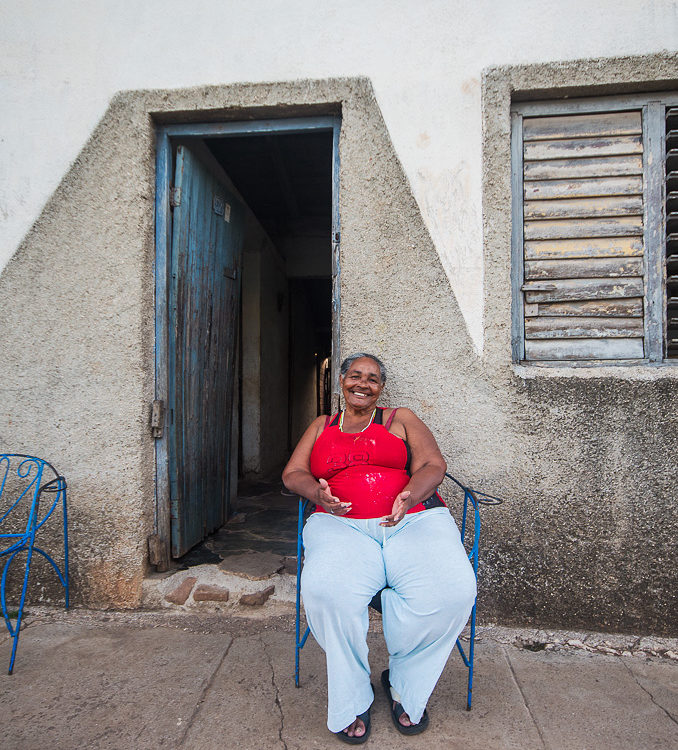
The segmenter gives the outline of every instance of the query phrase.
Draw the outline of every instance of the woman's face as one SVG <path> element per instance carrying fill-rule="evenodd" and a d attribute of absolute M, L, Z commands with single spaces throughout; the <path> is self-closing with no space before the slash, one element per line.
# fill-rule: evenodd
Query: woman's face
<path fill-rule="evenodd" d="M 381 381 L 381 376 L 378 364 L 372 359 L 365 357 L 354 361 L 345 375 L 341 377 L 342 390 L 346 405 L 359 410 L 373 410 L 384 387 Z"/>

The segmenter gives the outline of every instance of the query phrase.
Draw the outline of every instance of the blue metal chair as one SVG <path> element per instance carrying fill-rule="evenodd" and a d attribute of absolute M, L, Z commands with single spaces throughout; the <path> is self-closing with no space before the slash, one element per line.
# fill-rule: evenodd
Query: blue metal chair
<path fill-rule="evenodd" d="M 67 610 L 69 605 L 68 554 L 67 524 L 66 481 L 46 460 L 35 457 L 17 454 L 0 454 L 0 544 L 7 545 L 0 549 L 0 557 L 6 557 L 0 580 L 0 603 L 5 623 L 13 641 L 8 673 L 12 675 L 20 632 L 33 552 L 39 553 L 50 563 L 65 591 L 65 605 Z M 59 503 L 62 507 L 64 547 L 63 573 L 57 564 L 49 554 L 36 545 L 36 535 L 50 517 Z M 7 607 L 6 592 L 9 569 L 16 556 L 25 550 L 26 559 L 16 615 L 16 623 L 12 623 L 12 613 Z M 45 504 L 43 496 L 47 497 L 47 510 L 41 509 L 41 500 Z"/>
<path fill-rule="evenodd" d="M 446 477 L 457 485 L 464 493 L 464 497 L 461 527 L 461 538 L 464 543 L 476 577 L 478 573 L 479 541 L 481 524 L 480 517 L 480 505 L 500 505 L 504 500 L 463 485 L 447 472 Z M 299 688 L 300 652 L 305 644 L 310 632 L 309 626 L 301 636 L 301 602 L 300 585 L 303 549 L 302 534 L 305 514 L 310 502 L 307 498 L 300 498 L 298 513 L 297 560 L 296 611 L 295 636 L 295 685 Z M 474 603 L 470 618 L 470 635 L 467 655 L 458 637 L 456 645 L 468 672 L 467 697 L 467 710 L 471 710 L 473 680 L 474 648 L 476 625 L 476 603 Z M 469 513 L 469 504 L 473 510 L 473 520 L 472 543 L 466 541 L 466 533 L 470 526 L 467 522 Z M 379 597 L 380 591 L 375 598 Z"/>

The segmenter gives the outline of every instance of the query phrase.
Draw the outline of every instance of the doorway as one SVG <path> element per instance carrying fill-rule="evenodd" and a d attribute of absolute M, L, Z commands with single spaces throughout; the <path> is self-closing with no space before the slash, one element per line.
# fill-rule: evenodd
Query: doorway
<path fill-rule="evenodd" d="M 331 117 L 164 126 L 158 132 L 156 223 L 156 406 L 166 417 L 156 439 L 157 536 L 175 559 L 183 556 L 231 519 L 237 509 L 237 497 L 254 498 L 265 516 L 266 496 L 280 495 L 280 470 L 306 426 L 316 415 L 329 411 L 338 385 L 338 155 L 339 117 Z M 204 177 L 191 182 L 194 197 L 187 194 L 190 180 L 179 184 L 187 163 Z"/>

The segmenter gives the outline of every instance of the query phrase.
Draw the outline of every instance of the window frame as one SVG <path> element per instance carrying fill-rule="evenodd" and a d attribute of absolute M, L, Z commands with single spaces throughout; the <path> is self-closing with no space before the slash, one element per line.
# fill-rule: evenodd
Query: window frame
<path fill-rule="evenodd" d="M 512 101 L 510 114 L 511 122 L 511 306 L 512 313 L 511 332 L 512 359 L 515 364 L 544 367 L 589 367 L 594 366 L 646 365 L 678 366 L 678 358 L 667 359 L 664 353 L 665 333 L 667 329 L 666 310 L 666 273 L 665 250 L 666 237 L 665 190 L 665 110 L 678 105 L 678 91 L 670 90 L 643 94 L 552 99 L 528 101 Z M 637 359 L 543 360 L 525 360 L 525 329 L 523 284 L 524 278 L 524 242 L 523 231 L 524 213 L 523 156 L 523 118 L 527 116 L 549 116 L 641 110 L 643 133 L 643 261 L 644 347 L 645 357 Z"/>

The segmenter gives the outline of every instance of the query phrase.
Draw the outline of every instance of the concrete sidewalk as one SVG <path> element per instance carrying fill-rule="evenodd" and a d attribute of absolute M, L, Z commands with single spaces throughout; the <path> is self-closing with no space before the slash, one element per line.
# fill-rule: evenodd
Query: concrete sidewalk
<path fill-rule="evenodd" d="M 293 616 L 261 613 L 257 618 L 214 614 L 108 613 L 82 611 L 34 613 L 21 636 L 14 675 L 0 675 L 0 745 L 6 750 L 101 748 L 307 749 L 343 747 L 325 727 L 326 681 L 323 654 L 311 637 L 302 655 L 302 687 L 296 690 L 293 679 Z M 367 747 L 485 750 L 545 748 L 639 750 L 678 748 L 678 661 L 649 655 L 647 649 L 628 656 L 599 653 L 577 645 L 558 650 L 525 637 L 525 631 L 483 628 L 477 652 L 473 711 L 465 712 L 465 670 L 457 654 L 452 657 L 429 703 L 431 727 L 424 735 L 407 738 L 393 728 L 385 697 L 378 690 L 372 713 L 373 730 Z M 369 636 L 373 680 L 376 686 L 388 660 L 378 622 Z M 0 652 L 3 671 L 8 663 L 9 641 L 4 639 Z"/>

